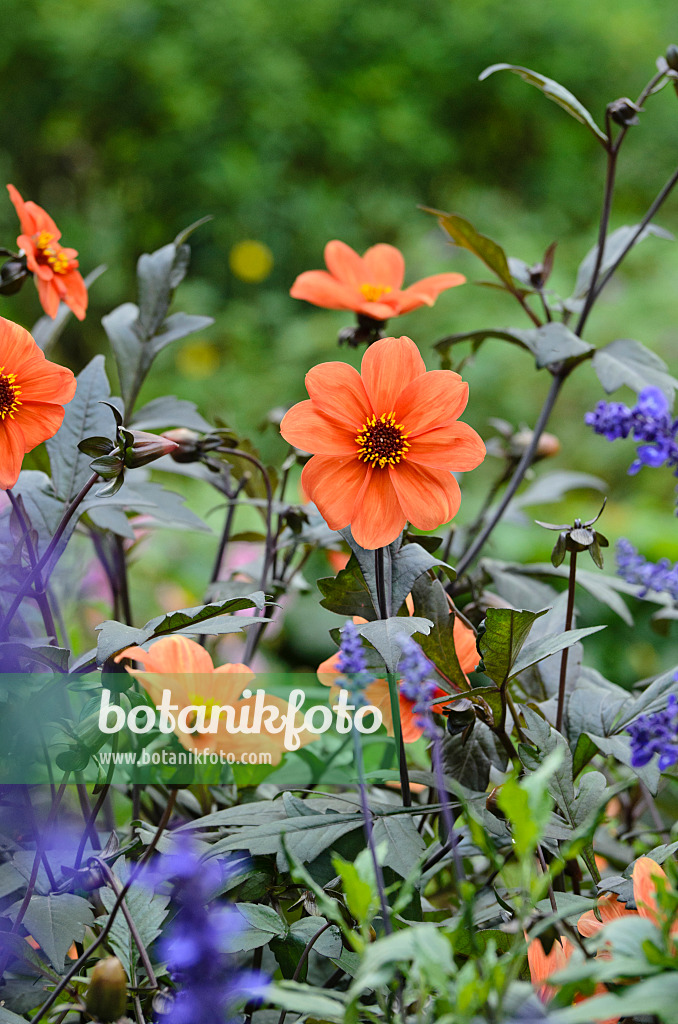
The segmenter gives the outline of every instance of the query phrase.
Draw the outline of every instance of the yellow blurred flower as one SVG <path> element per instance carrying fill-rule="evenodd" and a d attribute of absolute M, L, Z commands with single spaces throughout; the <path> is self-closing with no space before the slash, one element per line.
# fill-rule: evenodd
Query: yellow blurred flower
<path fill-rule="evenodd" d="M 265 243 L 255 240 L 242 240 L 233 246 L 229 255 L 229 265 L 234 275 L 241 280 L 248 283 L 259 283 L 265 280 L 270 274 L 273 268 L 274 260 L 271 250 Z"/>
<path fill-rule="evenodd" d="M 182 376 L 190 379 L 201 380 L 211 377 L 219 369 L 220 358 L 218 350 L 212 343 L 199 339 L 185 344 L 178 353 L 176 357 L 176 368 Z"/>

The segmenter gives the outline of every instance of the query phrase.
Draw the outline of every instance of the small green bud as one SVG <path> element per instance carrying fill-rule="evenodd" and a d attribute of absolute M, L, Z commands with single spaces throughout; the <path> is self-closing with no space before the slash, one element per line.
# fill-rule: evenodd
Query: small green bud
<path fill-rule="evenodd" d="M 120 961 L 117 957 L 109 957 L 98 962 L 93 969 L 86 997 L 86 1003 L 87 1011 L 97 1020 L 106 1023 L 116 1021 L 125 1014 L 127 1003 L 127 977 Z"/>

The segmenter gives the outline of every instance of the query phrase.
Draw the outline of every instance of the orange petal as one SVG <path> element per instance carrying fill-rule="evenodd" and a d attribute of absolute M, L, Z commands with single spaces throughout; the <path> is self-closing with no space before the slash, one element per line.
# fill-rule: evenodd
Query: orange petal
<path fill-rule="evenodd" d="M 424 305 L 433 305 L 440 292 L 455 286 L 465 283 L 466 279 L 463 275 L 456 273 L 444 273 L 425 278 L 408 287 L 400 294 L 400 313 L 405 313 Z"/>
<path fill-rule="evenodd" d="M 339 652 L 335 652 L 332 656 L 324 660 L 319 666 L 317 670 L 317 676 L 320 683 L 326 686 L 335 686 L 339 672 Z"/>
<path fill-rule="evenodd" d="M 20 427 L 15 420 L 6 417 L 0 421 L 0 490 L 6 490 L 13 487 L 16 483 L 20 473 L 25 449 L 24 437 Z"/>
<path fill-rule="evenodd" d="M 61 426 L 64 416 L 64 410 L 62 406 L 48 403 L 37 403 L 32 402 L 21 405 L 16 415 L 24 436 L 25 446 L 25 453 L 29 452 L 45 440 L 54 436 Z"/>
<path fill-rule="evenodd" d="M 360 285 L 366 281 L 363 264 L 363 260 L 358 253 L 345 243 L 338 240 L 334 240 L 327 243 L 324 252 L 325 263 L 331 275 L 343 284 L 359 289 Z"/>
<path fill-rule="evenodd" d="M 468 384 L 464 383 L 459 375 L 451 370 L 428 371 L 425 376 L 418 377 L 411 381 L 398 396 L 394 410 L 398 421 L 403 424 L 412 437 L 416 437 L 431 430 L 445 426 L 456 420 L 463 411 L 468 401 Z"/>
<path fill-rule="evenodd" d="M 319 411 L 312 400 L 306 400 L 292 407 L 285 415 L 280 425 L 280 431 L 285 440 L 296 447 L 314 454 L 357 457 L 358 446 L 355 440 L 355 429 L 349 426 L 343 426 Z"/>
<path fill-rule="evenodd" d="M 461 500 L 459 485 L 451 473 L 443 470 L 437 471 L 421 466 L 415 466 L 406 461 L 394 467 L 389 467 L 389 473 L 400 505 L 407 519 L 418 529 L 431 530 L 450 521 L 458 511 Z"/>
<path fill-rule="evenodd" d="M 473 630 L 463 622 L 459 616 L 455 616 L 453 627 L 453 636 L 455 649 L 460 667 L 464 673 L 469 673 L 475 670 L 480 658 L 476 644 L 476 636 Z"/>
<path fill-rule="evenodd" d="M 443 427 L 428 431 L 413 438 L 407 455 L 408 461 L 421 465 L 446 469 L 457 472 L 462 472 L 474 469 L 483 461 L 486 453 L 485 445 L 478 433 L 466 423 L 456 421 Z"/>
<path fill-rule="evenodd" d="M 360 298 L 356 303 L 350 307 L 357 312 L 365 315 L 377 320 L 387 320 L 394 316 L 398 315 L 398 304 L 396 298 L 388 303 L 389 296 L 385 295 L 379 302 L 370 302 Z"/>
<path fill-rule="evenodd" d="M 634 897 L 640 916 L 647 918 L 656 924 L 660 924 L 660 916 L 656 896 L 657 882 L 659 878 L 666 880 L 666 875 L 664 871 L 655 861 L 648 857 L 641 857 L 635 863 L 632 876 Z"/>
<path fill-rule="evenodd" d="M 588 911 L 580 916 L 577 923 L 577 927 L 581 935 L 588 937 L 592 937 L 605 925 L 616 919 L 627 916 L 636 916 L 636 911 L 626 909 L 625 904 L 618 900 L 616 894 L 607 894 L 598 901 L 597 907 L 601 920 L 598 920 L 594 911 Z"/>
<path fill-rule="evenodd" d="M 366 275 L 362 281 L 390 288 L 395 291 L 400 289 L 404 278 L 405 264 L 402 254 L 396 247 L 381 243 L 368 248 L 363 257 L 363 262 Z"/>
<path fill-rule="evenodd" d="M 37 358 L 29 362 L 24 362 L 24 368 L 17 371 L 17 382 L 21 388 L 21 402 L 46 402 L 62 405 L 68 404 L 74 396 L 76 389 L 76 379 L 70 370 L 46 360 Z"/>
<path fill-rule="evenodd" d="M 290 295 L 295 298 L 302 299 L 324 308 L 340 310 L 345 309 L 354 309 L 361 300 L 359 292 L 345 284 L 338 281 L 328 273 L 324 271 L 307 271 L 298 276 L 290 290 Z"/>
<path fill-rule="evenodd" d="M 61 233 L 53 220 L 45 210 L 37 204 L 30 200 L 25 202 L 25 210 L 31 217 L 35 226 L 35 233 L 39 233 L 45 231 L 51 235 L 55 241 L 61 239 Z"/>
<path fill-rule="evenodd" d="M 306 376 L 305 381 L 309 395 L 317 407 L 340 422 L 346 424 L 354 433 L 360 429 L 371 412 L 370 405 L 360 374 L 355 368 L 344 362 L 333 361 L 319 364 L 312 368 Z"/>
<path fill-rule="evenodd" d="M 307 463 L 302 472 L 301 485 L 306 494 L 315 504 L 330 528 L 334 530 L 341 529 L 349 525 L 356 500 L 365 482 L 368 471 L 367 466 L 356 458 L 336 458 L 317 454 Z"/>
<path fill-rule="evenodd" d="M 406 386 L 418 379 L 423 379 L 426 372 L 425 364 L 415 343 L 407 337 L 385 338 L 377 341 L 368 348 L 362 360 L 361 372 L 366 391 L 370 399 L 374 413 L 378 416 L 393 411 L 400 394 Z"/>
<path fill-rule="evenodd" d="M 46 281 L 39 277 L 35 278 L 38 291 L 40 302 L 45 313 L 53 319 L 56 317 L 59 307 L 60 299 L 57 287 L 55 286 L 53 277 Z"/>
<path fill-rule="evenodd" d="M 24 366 L 33 360 L 37 360 L 44 365 L 45 357 L 27 330 L 10 320 L 0 317 L 0 366 L 4 366 L 5 372 L 19 374 Z"/>
<path fill-rule="evenodd" d="M 22 231 L 29 235 L 35 234 L 38 230 L 34 219 L 30 211 L 18 191 L 12 184 L 8 184 L 7 187 L 11 201 L 13 204 L 20 220 Z"/>
<path fill-rule="evenodd" d="M 78 320 L 82 320 L 85 318 L 88 301 L 88 293 L 83 279 L 80 273 L 76 270 L 72 270 L 65 274 L 62 279 L 66 289 L 66 295 L 64 300 Z"/>
<path fill-rule="evenodd" d="M 395 540 L 405 527 L 406 517 L 400 505 L 388 473 L 381 469 L 368 471 L 369 475 L 364 488 L 357 497 L 350 522 L 353 537 L 360 546 L 369 550 L 385 546 Z"/>
<path fill-rule="evenodd" d="M 153 643 L 148 652 L 137 646 L 129 647 L 115 658 L 116 662 L 126 657 L 140 662 L 146 672 L 179 674 L 188 673 L 212 673 L 214 669 L 211 657 L 201 645 L 185 636 L 171 636 L 161 638 Z"/>
<path fill-rule="evenodd" d="M 394 737 L 394 726 L 388 682 L 383 679 L 377 679 L 365 688 L 365 697 L 368 703 L 379 709 L 382 715 L 382 723 L 386 730 L 388 736 Z M 413 711 L 413 702 L 406 699 L 403 695 L 399 693 L 399 704 L 402 736 L 405 743 L 415 742 L 422 734 L 422 728 L 416 723 Z"/>
<path fill-rule="evenodd" d="M 538 994 L 542 1002 L 548 1002 L 556 994 L 557 990 L 554 986 L 543 984 L 550 976 L 565 968 L 574 950 L 573 946 L 566 938 L 562 937 L 554 941 L 550 953 L 546 955 L 540 939 L 536 939 L 529 942 L 527 951 L 530 974 L 533 985 L 538 988 Z"/>

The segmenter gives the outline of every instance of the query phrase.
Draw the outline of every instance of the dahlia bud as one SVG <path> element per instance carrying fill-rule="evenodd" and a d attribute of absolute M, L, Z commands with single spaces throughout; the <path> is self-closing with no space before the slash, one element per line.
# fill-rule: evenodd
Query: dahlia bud
<path fill-rule="evenodd" d="M 29 275 L 27 268 L 25 259 L 9 259 L 0 269 L 0 294 L 11 295 L 18 292 Z"/>
<path fill-rule="evenodd" d="M 176 446 L 174 450 L 170 452 L 171 458 L 178 463 L 187 463 L 201 460 L 201 448 L 200 444 L 202 435 L 197 432 L 187 428 L 182 427 L 165 431 L 163 436 L 167 439 L 175 443 Z"/>
<path fill-rule="evenodd" d="M 667 47 L 665 56 L 666 62 L 669 68 L 674 71 L 678 71 L 678 46 L 672 44 Z"/>
<path fill-rule="evenodd" d="M 93 969 L 89 986 L 86 997 L 86 1009 L 95 1019 L 106 1023 L 116 1021 L 125 1014 L 127 1002 L 127 978 L 120 960 L 116 957 L 109 957 L 98 962 Z"/>
<path fill-rule="evenodd" d="M 125 434 L 131 435 L 131 440 L 128 440 L 125 450 L 124 463 L 129 468 L 138 468 L 176 451 L 179 446 L 175 441 L 162 435 L 158 435 L 142 431 L 125 429 Z"/>
<path fill-rule="evenodd" d="M 639 107 L 628 97 L 623 97 L 609 104 L 608 109 L 610 116 L 615 123 L 625 127 L 640 124 L 637 115 L 644 109 Z"/>
<path fill-rule="evenodd" d="M 560 441 L 555 435 L 547 433 L 543 433 L 539 439 L 535 455 L 535 461 L 543 458 L 555 456 L 560 450 Z M 511 438 L 511 445 L 512 451 L 517 456 L 521 456 L 531 443 L 534 435 L 532 430 L 523 429 L 515 433 Z"/>

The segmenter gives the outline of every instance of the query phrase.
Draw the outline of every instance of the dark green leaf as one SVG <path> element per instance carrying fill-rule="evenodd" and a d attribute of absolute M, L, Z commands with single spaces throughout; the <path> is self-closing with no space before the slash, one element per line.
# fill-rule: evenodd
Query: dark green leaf
<path fill-rule="evenodd" d="M 212 428 L 197 410 L 195 403 L 172 396 L 165 396 L 150 401 L 135 413 L 130 424 L 137 429 L 149 430 L 173 427 L 184 427 L 198 431 L 209 432 Z"/>
<path fill-rule="evenodd" d="M 409 877 L 416 866 L 420 861 L 426 846 L 411 816 L 397 815 L 392 815 L 379 818 L 376 823 L 373 830 L 373 838 L 376 846 L 383 842 L 387 843 L 386 865 L 403 878 Z"/>
<path fill-rule="evenodd" d="M 429 619 L 417 617 L 407 617 L 403 616 L 374 621 L 357 627 L 359 633 L 366 638 L 379 653 L 384 660 L 388 672 L 395 672 L 402 653 L 402 641 L 416 633 L 427 634 L 430 630 L 432 623 Z"/>
<path fill-rule="evenodd" d="M 493 240 L 479 233 L 469 221 L 459 215 L 443 213 L 435 210 L 426 210 L 436 216 L 443 230 L 451 237 L 455 244 L 468 250 L 481 259 L 484 264 L 498 277 L 509 291 L 515 292 L 516 286 L 510 271 L 504 250 Z"/>
<path fill-rule="evenodd" d="M 267 944 L 274 936 L 285 936 L 289 929 L 285 921 L 270 907 L 251 903 L 236 903 L 235 906 L 245 921 L 247 926 L 233 937 L 233 942 L 228 941 L 230 948 L 235 952 L 249 951 Z"/>
<path fill-rule="evenodd" d="M 214 323 L 213 318 L 204 316 L 186 314 L 178 312 L 168 317 L 152 338 L 151 344 L 154 356 L 168 345 L 189 335 L 206 329 Z"/>
<path fill-rule="evenodd" d="M 145 887 L 138 885 L 132 885 L 125 897 L 126 906 L 144 946 L 149 947 L 160 934 L 169 911 L 169 896 L 149 893 Z M 133 977 L 139 961 L 139 952 L 123 913 L 118 910 L 109 935 L 109 941 L 115 954 L 120 960 L 128 977 Z M 108 913 L 98 919 L 100 924 L 105 925 L 117 898 L 111 888 L 101 888 L 98 893 Z M 129 869 L 124 861 L 116 866 L 116 872 L 120 873 L 120 882 L 127 881 Z"/>
<path fill-rule="evenodd" d="M 513 673 L 513 667 L 535 620 L 547 611 L 534 612 L 523 610 L 489 608 L 486 617 L 486 629 L 479 641 L 479 647 L 485 667 L 485 673 L 499 685 L 503 685 Z"/>
<path fill-rule="evenodd" d="M 487 788 L 491 766 L 497 767 L 501 771 L 505 770 L 508 760 L 506 753 L 503 749 L 498 747 L 493 732 L 482 722 L 476 721 L 473 730 L 464 742 L 464 733 L 453 736 L 445 733 L 443 746 L 445 774 L 452 777 L 468 789 L 481 792 Z"/>
<path fill-rule="evenodd" d="M 190 627 L 214 622 L 218 616 L 249 608 L 263 609 L 266 596 L 261 592 L 255 592 L 247 597 L 230 599 L 224 602 L 184 609 L 159 616 L 149 621 L 144 627 L 137 629 L 113 620 L 108 620 L 98 626 L 99 634 L 97 649 L 98 664 L 102 664 L 107 660 L 131 645 L 141 645 L 157 637 L 179 632 L 191 634 Z M 234 620 L 242 624 L 242 618 Z M 199 634 L 204 630 L 196 630 Z"/>
<path fill-rule="evenodd" d="M 423 576 L 412 587 L 415 614 L 433 621 L 433 627 L 428 634 L 419 637 L 418 642 L 423 651 L 432 662 L 444 681 L 460 689 L 466 689 L 468 685 L 467 679 L 459 663 L 454 640 L 454 629 L 455 617 L 451 612 L 447 595 L 440 581 Z"/>
<path fill-rule="evenodd" d="M 323 578 L 317 581 L 318 588 L 323 596 L 321 606 L 340 615 L 351 616 L 359 616 L 368 620 L 374 620 L 376 614 L 372 596 L 356 557 L 352 555 L 348 564 L 334 577 Z"/>
<path fill-rule="evenodd" d="M 584 341 L 567 328 L 564 324 L 557 322 L 550 322 L 534 330 L 533 334 L 534 340 L 531 347 L 535 355 L 537 368 L 541 368 L 556 363 L 577 362 L 595 350 L 593 346 Z"/>
<path fill-rule="evenodd" d="M 103 355 L 98 355 L 78 374 L 76 394 L 65 408 L 64 420 L 57 434 L 46 442 L 51 468 L 53 486 L 56 494 L 65 501 L 70 501 L 80 490 L 92 474 L 89 464 L 90 458 L 78 448 L 78 442 L 93 435 L 101 435 L 104 440 L 114 435 L 115 425 L 108 409 L 100 403 L 110 397 L 110 387 L 105 370 L 105 361 Z"/>
<path fill-rule="evenodd" d="M 597 138 L 605 143 L 607 139 L 605 134 L 598 126 L 590 113 L 575 96 L 557 82 L 532 70 L 521 66 L 503 63 L 488 66 L 478 78 L 481 82 L 494 73 L 501 70 L 508 70 L 520 76 L 523 80 L 539 89 L 548 98 L 559 105 L 569 114 L 581 123 L 585 124 L 594 134 Z"/>
<path fill-rule="evenodd" d="M 63 972 L 66 953 L 74 941 L 82 941 L 86 928 L 93 924 L 94 914 L 88 901 L 79 896 L 68 893 L 32 896 L 22 923 L 38 943 L 50 962 L 59 973 Z M 15 903 L 8 912 L 11 919 L 15 918 L 21 903 Z"/>
<path fill-rule="evenodd" d="M 608 235 L 605 244 L 602 263 L 600 269 L 598 282 L 616 262 L 619 257 L 631 241 L 638 230 L 638 225 L 621 227 Z M 573 301 L 586 299 L 590 286 L 591 280 L 597 257 L 598 249 L 597 244 L 589 251 L 579 267 L 575 289 L 569 304 Z M 635 243 L 636 244 L 651 236 L 659 237 L 671 240 L 673 236 L 666 230 L 650 223 L 639 235 Z"/>
<path fill-rule="evenodd" d="M 558 652 L 570 647 L 585 637 L 600 631 L 606 626 L 598 626 L 580 629 L 576 629 L 556 634 L 550 634 L 532 643 L 525 645 L 516 659 L 511 670 L 511 676 L 515 676 L 529 667 Z"/>
<path fill-rule="evenodd" d="M 612 393 L 623 385 L 627 385 L 638 393 L 644 388 L 650 386 L 657 387 L 672 401 L 678 382 L 667 370 L 667 366 L 661 358 L 640 343 L 630 339 L 619 339 L 597 350 L 593 358 L 593 365 L 599 380 L 606 392 Z"/>

